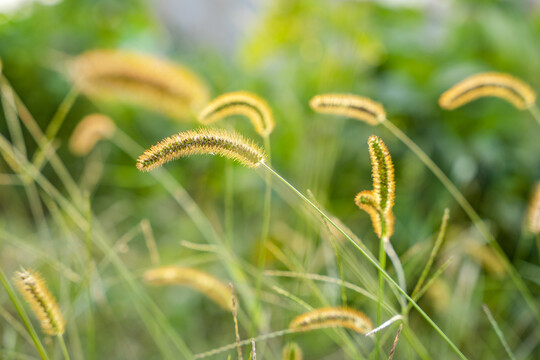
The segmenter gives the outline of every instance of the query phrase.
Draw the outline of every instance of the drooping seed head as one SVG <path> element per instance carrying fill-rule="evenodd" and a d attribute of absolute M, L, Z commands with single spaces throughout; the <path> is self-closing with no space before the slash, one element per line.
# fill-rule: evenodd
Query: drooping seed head
<path fill-rule="evenodd" d="M 342 115 L 366 122 L 370 125 L 375 126 L 386 120 L 386 114 L 384 108 L 381 104 L 374 101 L 368 98 L 350 94 L 323 94 L 315 96 L 311 99 L 310 104 L 311 108 L 317 112 L 322 113 Z"/>
<path fill-rule="evenodd" d="M 252 123 L 256 131 L 262 136 L 268 136 L 272 131 L 274 127 L 274 122 L 271 110 L 267 103 L 262 99 L 256 95 L 245 91 L 237 91 L 224 94 L 211 101 L 199 114 L 199 121 L 204 124 L 209 124 L 229 116 L 238 115 L 246 116 Z"/>
<path fill-rule="evenodd" d="M 65 320 L 54 297 L 49 291 L 45 282 L 37 272 L 29 270 L 29 271 L 23 269 L 19 272 L 15 272 L 14 281 L 19 291 L 23 296 L 40 322 L 43 333 L 50 335 L 62 335 L 65 330 Z"/>
<path fill-rule="evenodd" d="M 69 140 L 69 149 L 74 155 L 81 156 L 88 154 L 99 140 L 111 138 L 115 131 L 116 127 L 112 119 L 105 115 L 96 113 L 85 116 L 79 123 L 74 130 Z"/>
<path fill-rule="evenodd" d="M 254 168 L 259 166 L 266 158 L 262 150 L 250 140 L 246 139 L 240 135 L 235 133 L 230 133 L 224 130 L 204 129 L 182 132 L 176 135 L 166 138 L 157 144 L 146 150 L 137 160 L 137 168 L 142 171 L 149 171 L 169 161 L 196 154 L 210 154 L 217 155 L 234 160 L 246 166 Z"/>
<path fill-rule="evenodd" d="M 152 285 L 161 286 L 169 285 L 188 286 L 204 294 L 225 310 L 232 311 L 232 301 L 229 287 L 220 280 L 213 276 L 203 271 L 193 268 L 173 266 L 168 266 L 151 269 L 146 271 L 143 276 L 145 282 Z"/>
<path fill-rule="evenodd" d="M 199 111 L 208 100 L 208 89 L 201 79 L 191 71 L 179 65 L 152 57 L 144 55 L 114 50 L 92 50 L 77 56 L 70 66 L 70 76 L 80 91 L 96 99 L 117 100 L 144 107 L 163 113 L 177 119 L 182 120 Z"/>
<path fill-rule="evenodd" d="M 342 307 L 328 307 L 326 308 L 321 308 L 301 315 L 292 320 L 289 327 L 291 329 L 295 329 L 299 331 L 307 331 L 320 328 L 335 327 L 341 327 L 348 328 L 362 334 L 365 334 L 372 330 L 372 324 L 369 318 L 362 312 L 354 309 Z"/>
<path fill-rule="evenodd" d="M 524 82 L 508 74 L 491 72 L 473 75 L 461 81 L 442 94 L 439 100 L 439 105 L 446 110 L 452 110 L 479 98 L 484 97 L 499 97 L 511 103 L 518 109 L 522 110 L 531 107 L 535 102 L 536 98 L 536 94 L 532 88 Z"/>

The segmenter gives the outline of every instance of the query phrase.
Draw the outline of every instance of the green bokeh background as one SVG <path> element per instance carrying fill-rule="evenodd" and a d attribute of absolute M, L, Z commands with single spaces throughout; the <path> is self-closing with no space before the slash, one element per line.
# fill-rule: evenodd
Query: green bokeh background
<path fill-rule="evenodd" d="M 517 110 L 501 99 L 481 99 L 456 110 L 444 112 L 436 103 L 441 93 L 461 79 L 478 72 L 493 71 L 510 73 L 540 90 L 540 4 L 536 1 L 426 1 L 420 6 L 389 6 L 373 1 L 269 1 L 256 5 L 254 21 L 247 25 L 238 21 L 233 44 L 224 48 L 208 42 L 198 42 L 196 33 L 166 27 L 151 1 L 64 0 L 53 6 L 32 4 L 13 14 L 0 14 L 0 54 L 4 74 L 44 129 L 71 86 L 65 75 L 65 60 L 89 49 L 106 48 L 130 50 L 164 57 L 189 67 L 208 83 L 212 96 L 235 90 L 249 90 L 266 99 L 274 111 L 276 127 L 272 137 L 272 164 L 283 175 L 302 190 L 311 189 L 318 201 L 359 235 L 374 252 L 378 244 L 366 214 L 357 209 L 353 201 L 356 192 L 371 188 L 367 139 L 372 133 L 381 137 L 390 149 L 396 170 L 395 234 L 391 240 L 404 262 L 412 281 L 419 276 L 415 247 L 427 254 L 427 247 L 439 225 L 444 207 L 452 211 L 448 245 L 463 239 L 481 240 L 467 217 L 446 190 L 404 145 L 382 127 L 374 128 L 354 120 L 313 113 L 308 102 L 315 95 L 328 92 L 353 93 L 372 98 L 384 105 L 389 118 L 423 148 L 454 182 L 485 221 L 534 294 L 539 295 L 538 253 L 534 237 L 523 231 L 523 220 L 534 183 L 540 180 L 540 128 L 529 112 Z M 152 179 L 136 170 L 133 160 L 108 142 L 100 142 L 93 157 L 103 161 L 106 170 L 91 197 L 93 209 L 107 230 L 120 237 L 143 219 L 150 219 L 164 265 L 188 259 L 191 251 L 180 247 L 179 241 L 204 242 L 191 221 Z M 255 264 L 264 202 L 264 179 L 248 169 L 229 165 L 226 160 L 210 157 L 192 157 L 167 166 L 217 226 L 223 228 L 227 171 L 233 172 L 234 225 L 232 249 L 242 258 Z M 196 121 L 181 123 L 133 106 L 96 104 L 81 95 L 75 103 L 58 135 L 58 152 L 77 180 L 88 160 L 74 157 L 65 146 L 79 119 L 92 112 L 105 112 L 144 148 L 176 132 L 197 127 Z M 191 294 L 175 308 L 178 293 L 152 288 L 151 293 L 163 306 L 179 333 L 185 334 L 195 353 L 233 341 L 231 318 Z M 157 358 L 150 341 L 140 332 L 135 315 L 122 313 L 122 292 L 113 286 L 107 296 L 117 316 L 99 312 L 98 358 Z M 309 270 L 310 255 L 322 240 L 284 199 L 274 196 L 270 237 L 286 249 L 297 235 L 313 240 L 312 247 L 299 254 Z M 0 186 L 0 224 L 25 238 L 35 232 L 22 188 Z M 464 330 L 446 315 L 438 318 L 473 358 L 489 358 L 500 346 L 492 335 L 480 346 L 465 335 L 482 329 L 490 331 L 479 308 Z M 477 289 L 476 303 L 489 301 L 505 316 L 516 312 L 514 319 L 524 315 L 512 305 L 520 296 L 508 293 L 513 285 L 487 274 Z M 151 266 L 141 236 L 123 257 L 136 274 Z M 25 259 L 40 268 L 39 257 L 19 253 L 15 258 L 0 255 L 3 270 L 16 269 Z M 248 137 L 263 142 L 244 119 L 228 122 Z M 306 358 L 335 358 L 330 351 L 316 357 L 320 334 L 311 338 Z M 61 243 L 45 242 L 43 250 L 54 254 Z M 193 261 L 214 270 L 213 262 L 201 256 Z M 418 331 L 420 338 L 436 340 L 427 327 Z M 205 24 L 209 32 L 228 32 L 214 23 Z M 0 132 L 8 135 L 4 114 L 0 113 Z M 52 168 L 45 167 L 44 174 L 57 184 Z M 35 151 L 35 144 L 26 133 L 29 153 Z M 528 328 L 508 335 L 515 342 Z M 203 314 L 197 321 L 188 319 L 195 312 Z M 190 12 L 189 2 L 184 2 L 182 11 Z M 0 161 L 1 172 L 8 172 L 6 164 Z M 286 320 L 275 329 L 288 326 Z"/>

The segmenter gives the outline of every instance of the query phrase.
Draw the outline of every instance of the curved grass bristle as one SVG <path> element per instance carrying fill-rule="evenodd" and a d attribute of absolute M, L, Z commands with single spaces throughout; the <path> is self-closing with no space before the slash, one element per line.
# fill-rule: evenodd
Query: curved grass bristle
<path fill-rule="evenodd" d="M 238 115 L 246 116 L 252 123 L 256 131 L 262 136 L 268 136 L 273 130 L 275 124 L 273 118 L 270 108 L 266 102 L 255 94 L 243 91 L 237 91 L 224 94 L 211 101 L 199 114 L 199 121 L 204 124 L 209 124 L 229 116 Z"/>
<path fill-rule="evenodd" d="M 372 324 L 369 318 L 363 313 L 354 309 L 342 307 L 328 307 L 326 308 L 321 308 L 297 317 L 291 322 L 289 328 L 301 331 L 307 331 L 315 329 L 331 327 L 342 327 L 350 329 L 362 334 L 365 334 L 372 330 Z"/>
<path fill-rule="evenodd" d="M 303 358 L 303 354 L 301 349 L 298 344 L 294 342 L 290 342 L 283 348 L 282 355 L 282 360 L 302 360 Z"/>
<path fill-rule="evenodd" d="M 220 280 L 209 274 L 198 269 L 173 266 L 168 266 L 147 270 L 144 274 L 143 278 L 148 284 L 161 286 L 168 285 L 178 285 L 190 287 L 205 295 L 212 300 L 222 308 L 229 311 L 233 309 L 231 294 L 229 287 Z"/>
<path fill-rule="evenodd" d="M 536 234 L 540 234 L 540 181 L 535 186 L 532 194 L 527 213 L 527 218 L 526 222 L 527 228 L 531 233 Z"/>
<path fill-rule="evenodd" d="M 310 104 L 311 108 L 315 111 L 321 113 L 342 115 L 366 122 L 370 125 L 375 126 L 386 120 L 386 114 L 384 108 L 381 104 L 374 101 L 368 98 L 350 94 L 323 94 L 315 96 L 311 99 Z"/>
<path fill-rule="evenodd" d="M 45 282 L 37 272 L 30 270 L 23 270 L 19 272 L 15 272 L 14 281 L 19 291 L 23 296 L 40 322 L 41 327 L 44 333 L 48 335 L 62 335 L 65 330 L 65 320 L 54 297 L 49 291 Z"/>
<path fill-rule="evenodd" d="M 108 100 L 118 100 L 135 105 L 139 105 L 165 114 L 180 120 L 191 117 L 207 103 L 209 94 L 207 87 L 200 78 L 188 69 L 176 64 L 148 56 L 132 53 L 113 50 L 93 50 L 77 56 L 70 66 L 70 76 L 80 91 L 94 98 Z"/>
<path fill-rule="evenodd" d="M 176 135 L 166 138 L 159 143 L 146 150 L 137 160 L 137 168 L 142 171 L 149 171 L 169 161 L 196 154 L 210 154 L 217 155 L 234 160 L 246 166 L 253 168 L 258 167 L 265 159 L 263 151 L 251 141 L 235 133 L 230 133 L 224 130 L 204 129 L 200 129 L 195 131 L 182 132 Z"/>
<path fill-rule="evenodd" d="M 536 98 L 536 94 L 532 88 L 524 82 L 508 74 L 491 72 L 473 75 L 465 79 L 452 87 L 441 95 L 439 99 L 439 104 L 443 109 L 452 110 L 479 98 L 484 97 L 498 97 L 509 102 L 518 109 L 523 110 L 531 107 L 535 102 Z"/>
<path fill-rule="evenodd" d="M 115 131 L 116 127 L 112 119 L 105 115 L 96 113 L 84 117 L 75 128 L 69 140 L 69 148 L 72 153 L 77 156 L 83 156 L 88 154 L 99 140 L 111 138 Z"/>

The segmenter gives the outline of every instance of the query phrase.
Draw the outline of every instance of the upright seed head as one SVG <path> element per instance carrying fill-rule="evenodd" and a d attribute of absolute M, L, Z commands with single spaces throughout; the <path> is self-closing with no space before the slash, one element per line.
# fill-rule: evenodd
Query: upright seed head
<path fill-rule="evenodd" d="M 28 271 L 23 269 L 19 272 L 15 272 L 14 280 L 18 289 L 32 309 L 34 313 L 40 322 L 43 333 L 50 335 L 62 335 L 65 330 L 65 320 L 60 310 L 54 297 L 49 291 L 44 280 L 40 277 L 39 273 L 30 270 Z"/>
<path fill-rule="evenodd" d="M 384 215 L 391 210 L 394 204 L 395 190 L 394 172 L 393 163 L 390 154 L 386 146 L 382 140 L 373 134 L 368 140 L 369 150 L 372 167 L 372 176 L 375 195 L 380 208 Z"/>

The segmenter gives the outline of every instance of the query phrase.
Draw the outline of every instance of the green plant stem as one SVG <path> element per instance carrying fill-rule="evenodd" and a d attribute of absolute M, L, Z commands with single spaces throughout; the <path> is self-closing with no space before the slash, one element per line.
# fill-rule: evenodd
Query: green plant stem
<path fill-rule="evenodd" d="M 529 108 L 529 110 L 532 115 L 539 125 L 540 125 L 540 111 L 536 104 L 535 104 Z"/>
<path fill-rule="evenodd" d="M 0 267 L 0 282 L 1 282 L 15 308 L 17 312 L 21 318 L 33 341 L 36 349 L 43 360 L 48 360 L 49 358 L 30 320 L 23 307 L 21 302 L 16 295 L 6 277 L 2 269 Z"/>
<path fill-rule="evenodd" d="M 38 151 L 34 155 L 32 161 L 37 168 L 41 169 L 46 159 L 46 155 L 48 152 L 53 150 L 53 140 L 60 129 L 68 113 L 72 107 L 79 93 L 77 89 L 73 86 L 70 90 L 58 108 L 50 122 L 45 132 L 45 136 L 40 139 L 38 143 L 39 145 Z"/>
<path fill-rule="evenodd" d="M 377 326 L 381 324 L 382 318 L 382 302 L 384 295 L 384 280 L 383 271 L 385 271 L 386 263 L 386 253 L 384 248 L 384 244 L 386 240 L 384 235 L 380 236 L 379 249 L 379 262 L 381 270 L 378 274 L 378 296 L 377 307 L 376 322 Z M 376 333 L 375 350 L 375 360 L 379 359 L 380 343 L 380 333 Z M 381 227 L 384 229 L 384 226 Z"/>
<path fill-rule="evenodd" d="M 255 324 L 259 322 L 260 318 L 260 296 L 262 281 L 262 275 L 264 270 L 264 266 L 266 258 L 268 240 L 270 227 L 271 213 L 271 199 L 272 181 L 271 174 L 267 172 L 265 175 L 265 193 L 263 215 L 263 221 L 261 233 L 261 239 L 258 257 L 258 270 L 256 279 L 255 302 L 252 315 L 252 323 L 250 333 L 253 334 Z M 269 135 L 263 137 L 265 150 L 268 158 L 268 162 L 270 163 L 271 155 L 271 145 Z"/>
<path fill-rule="evenodd" d="M 65 360 L 70 360 L 70 357 L 65 343 L 64 339 L 62 335 L 57 335 L 58 340 Z"/>
<path fill-rule="evenodd" d="M 323 217 L 354 246 L 358 249 L 361 253 L 383 276 L 387 281 L 411 303 L 420 314 L 456 353 L 461 359 L 467 359 L 467 358 L 448 337 L 435 323 L 421 308 L 388 274 L 375 259 L 374 259 L 364 250 L 343 230 L 333 222 L 331 218 L 298 190 L 274 170 L 263 162 L 262 165 L 294 192 L 304 201 Z"/>
<path fill-rule="evenodd" d="M 404 133 L 391 122 L 386 120 L 381 123 L 389 130 L 412 151 L 439 180 L 447 190 L 458 203 L 472 221 L 475 226 L 480 232 L 491 248 L 492 248 L 516 287 L 522 296 L 535 317 L 538 323 L 540 323 L 540 312 L 527 286 L 512 265 L 502 249 L 490 232 L 487 227 L 478 214 L 453 183 L 420 147 L 419 147 Z"/>
<path fill-rule="evenodd" d="M 501 343 L 508 355 L 511 360 L 516 360 L 515 356 L 511 350 L 509 345 L 506 340 L 502 331 L 495 320 L 491 312 L 486 304 L 483 304 L 482 307 L 489 321 L 495 332 Z"/>
<path fill-rule="evenodd" d="M 445 209 L 440 229 L 437 238 L 430 254 L 430 256 L 413 291 L 412 291 L 411 296 L 413 300 L 421 288 L 431 268 L 445 236 L 446 230 L 448 224 L 449 216 L 449 210 Z"/>

